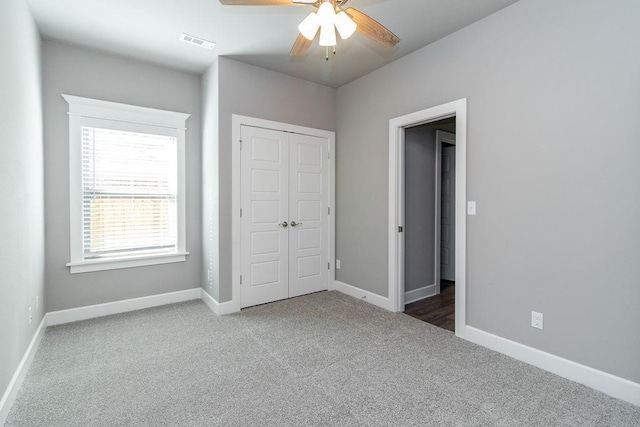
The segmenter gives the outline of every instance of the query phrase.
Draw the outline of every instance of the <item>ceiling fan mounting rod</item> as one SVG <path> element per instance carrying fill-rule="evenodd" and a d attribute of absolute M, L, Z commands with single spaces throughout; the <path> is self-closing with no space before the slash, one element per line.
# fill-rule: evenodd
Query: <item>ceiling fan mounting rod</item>
<path fill-rule="evenodd" d="M 318 0 L 317 2 L 312 5 L 318 9 L 320 5 L 325 2 L 331 2 L 335 8 L 340 8 L 349 1 L 347 0 Z"/>

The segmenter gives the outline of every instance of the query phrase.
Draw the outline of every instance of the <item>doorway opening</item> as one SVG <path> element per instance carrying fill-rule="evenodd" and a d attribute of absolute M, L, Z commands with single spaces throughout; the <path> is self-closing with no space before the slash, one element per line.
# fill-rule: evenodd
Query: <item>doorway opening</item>
<path fill-rule="evenodd" d="M 467 103 L 465 98 L 389 120 L 389 127 L 389 304 L 395 312 L 405 312 L 405 304 L 425 299 L 434 304 L 439 298 L 444 305 L 453 305 L 454 313 L 439 316 L 453 323 L 456 336 L 464 338 L 466 334 L 466 140 Z M 428 129 L 434 132 L 440 143 L 431 145 L 430 152 L 432 166 L 430 170 L 417 168 L 417 173 L 412 172 L 411 164 L 425 162 L 425 155 L 411 151 L 418 146 L 411 146 L 405 151 L 406 142 Z M 420 194 L 418 202 L 430 201 L 431 209 L 421 213 L 405 203 L 407 197 L 405 183 L 409 179 L 415 181 L 415 185 L 409 184 L 409 194 Z M 451 190 L 446 193 L 449 204 L 442 205 L 440 181 Z M 448 158 L 450 176 L 444 176 L 441 162 L 444 157 Z M 420 265 L 417 275 L 404 268 L 408 258 L 409 264 Z M 446 215 L 450 229 L 442 229 L 442 215 Z M 426 184 L 423 175 L 430 175 L 430 183 Z M 414 232 L 423 238 L 416 241 Z M 405 170 L 408 161 L 409 171 Z"/>
<path fill-rule="evenodd" d="M 404 147 L 404 188 L 402 200 L 404 201 L 404 292 L 405 314 L 450 331 L 455 332 L 455 134 L 456 116 L 405 128 Z"/>

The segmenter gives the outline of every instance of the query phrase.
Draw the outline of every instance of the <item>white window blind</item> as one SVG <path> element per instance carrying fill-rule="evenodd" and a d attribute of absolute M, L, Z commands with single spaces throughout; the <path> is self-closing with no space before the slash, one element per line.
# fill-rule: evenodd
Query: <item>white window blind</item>
<path fill-rule="evenodd" d="M 177 252 L 177 198 L 178 184 L 177 137 L 88 126 L 81 126 L 82 178 L 82 247 L 84 259 Z"/>

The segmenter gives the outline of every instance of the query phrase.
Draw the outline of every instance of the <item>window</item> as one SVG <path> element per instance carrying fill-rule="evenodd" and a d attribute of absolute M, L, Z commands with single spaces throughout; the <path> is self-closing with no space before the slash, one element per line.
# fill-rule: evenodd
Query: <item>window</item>
<path fill-rule="evenodd" d="M 185 241 L 184 174 L 184 147 L 186 114 L 63 95 L 69 106 L 70 162 L 70 189 L 71 261 L 67 264 L 73 273 L 77 273 L 184 261 L 187 254 Z"/>

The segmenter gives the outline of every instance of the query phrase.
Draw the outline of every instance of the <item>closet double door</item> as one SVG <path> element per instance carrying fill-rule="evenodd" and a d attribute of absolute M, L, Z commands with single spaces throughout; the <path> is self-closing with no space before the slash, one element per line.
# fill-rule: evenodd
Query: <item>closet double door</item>
<path fill-rule="evenodd" d="M 328 289 L 328 217 L 328 140 L 324 138 L 246 126 L 241 127 L 241 307 L 246 307 L 298 296 Z"/>

